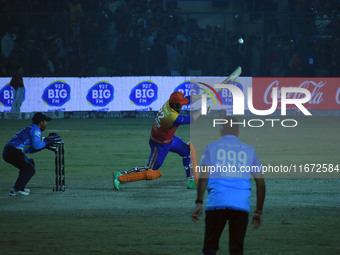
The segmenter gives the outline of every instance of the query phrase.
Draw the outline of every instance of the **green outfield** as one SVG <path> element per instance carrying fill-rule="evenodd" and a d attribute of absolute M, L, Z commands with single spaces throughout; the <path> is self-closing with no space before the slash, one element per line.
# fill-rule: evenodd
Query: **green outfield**
<path fill-rule="evenodd" d="M 36 165 L 36 174 L 28 185 L 31 190 L 30 197 L 9 197 L 8 192 L 17 177 L 17 170 L 0 159 L 0 254 L 173 254 L 200 254 L 203 240 L 204 224 L 204 214 L 198 223 L 191 222 L 190 215 L 194 208 L 195 190 L 187 190 L 185 174 L 180 156 L 169 154 L 161 169 L 163 177 L 152 181 L 143 181 L 122 185 L 119 192 L 113 190 L 112 181 L 112 170 L 126 170 L 136 165 L 146 165 L 149 154 L 148 142 L 153 119 L 55 119 L 49 123 L 45 135 L 53 131 L 61 135 L 65 143 L 66 183 L 66 192 L 60 193 L 52 192 L 54 181 L 54 153 L 46 150 L 32 155 Z M 339 254 L 340 202 L 340 178 L 340 172 L 333 171 L 327 178 L 308 178 L 302 174 L 299 179 L 289 175 L 266 179 L 267 193 L 264 210 L 264 225 L 256 231 L 249 226 L 245 242 L 245 254 L 310 254 Z M 296 128 L 270 127 L 241 129 L 240 139 L 254 146 L 262 164 L 340 164 L 340 117 L 308 117 L 297 117 L 299 124 Z M 29 124 L 29 120 L 2 120 L 0 122 L 0 145 L 1 149 L 15 133 Z M 178 128 L 176 135 L 186 141 L 190 141 L 190 128 L 187 126 Z M 228 235 L 226 230 L 221 240 L 219 254 L 228 254 Z M 202 133 L 202 141 L 211 141 L 218 138 L 218 132 L 209 134 Z M 255 195 L 253 191 L 252 198 L 252 209 L 254 209 Z M 200 123 L 203 127 L 208 122 L 201 118 Z M 203 150 L 199 145 L 198 154 Z"/>

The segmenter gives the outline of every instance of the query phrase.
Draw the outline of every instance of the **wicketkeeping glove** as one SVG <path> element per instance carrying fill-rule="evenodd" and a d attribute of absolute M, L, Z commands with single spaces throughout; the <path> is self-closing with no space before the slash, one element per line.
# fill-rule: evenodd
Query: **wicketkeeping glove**
<path fill-rule="evenodd" d="M 51 132 L 53 133 L 49 133 L 48 137 L 59 137 L 60 139 L 60 135 L 57 134 L 57 133 Z"/>
<path fill-rule="evenodd" d="M 44 139 L 44 140 L 46 144 L 46 146 L 51 146 L 52 144 L 52 146 L 62 142 L 62 141 L 61 137 L 57 134 L 55 133 L 50 133 L 49 136 Z"/>

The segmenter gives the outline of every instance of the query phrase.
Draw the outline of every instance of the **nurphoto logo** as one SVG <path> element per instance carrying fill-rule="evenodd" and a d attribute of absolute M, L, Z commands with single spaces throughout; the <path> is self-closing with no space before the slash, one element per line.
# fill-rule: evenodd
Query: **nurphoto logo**
<path fill-rule="evenodd" d="M 278 107 L 278 97 L 281 97 L 281 116 L 287 116 L 287 105 L 295 105 L 299 111 L 308 116 L 312 115 L 304 106 L 303 104 L 308 102 L 311 98 L 311 94 L 308 89 L 295 87 L 285 87 L 281 88 L 278 96 L 278 87 L 272 87 L 272 104 L 270 108 L 263 110 L 255 109 L 253 102 L 253 88 L 248 86 L 247 93 L 248 91 L 247 104 L 249 111 L 255 115 L 262 116 L 266 116 L 275 112 Z M 245 97 L 243 91 L 236 86 L 229 84 L 216 84 L 214 87 L 218 89 L 228 89 L 231 93 L 233 98 L 232 109 L 232 115 L 245 115 Z M 246 126 L 247 123 L 249 127 L 262 127 L 266 122 L 271 123 L 271 127 L 274 127 L 276 122 L 280 121 L 281 126 L 286 127 L 294 127 L 298 124 L 296 120 L 292 119 L 286 119 L 282 120 L 278 119 L 267 119 L 263 120 L 259 119 L 251 119 L 246 122 L 244 119 L 242 122 L 230 123 L 231 124 Z M 202 93 L 201 108 L 201 114 L 206 115 L 208 110 L 207 101 L 207 95 Z M 227 124 L 227 120 L 221 119 L 213 119 L 213 126 Z"/>

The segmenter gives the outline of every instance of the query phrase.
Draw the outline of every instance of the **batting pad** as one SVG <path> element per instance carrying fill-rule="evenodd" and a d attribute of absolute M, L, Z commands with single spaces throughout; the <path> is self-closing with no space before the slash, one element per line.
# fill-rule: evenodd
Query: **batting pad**
<path fill-rule="evenodd" d="M 121 182 L 130 182 L 142 180 L 152 180 L 158 178 L 160 178 L 162 175 L 160 171 L 158 170 L 147 170 L 147 171 L 132 173 L 119 176 L 118 179 Z"/>
<path fill-rule="evenodd" d="M 197 160 L 197 153 L 195 148 L 192 143 L 192 142 L 189 143 L 190 151 L 191 163 L 192 169 L 192 173 L 194 177 L 196 183 L 197 185 L 198 181 L 199 173 L 197 172 L 196 171 L 198 165 Z"/>

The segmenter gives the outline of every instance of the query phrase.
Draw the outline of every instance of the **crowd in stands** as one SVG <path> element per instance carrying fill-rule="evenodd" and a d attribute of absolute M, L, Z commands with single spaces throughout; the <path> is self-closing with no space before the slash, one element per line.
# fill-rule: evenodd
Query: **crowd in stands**
<path fill-rule="evenodd" d="M 220 7 L 216 3 L 216 12 L 232 18 L 233 28 L 229 32 L 225 24 L 209 24 L 201 27 L 199 17 L 181 11 L 176 1 L 148 0 L 15 0 L 10 1 L 0 0 L 0 36 L 1 40 L 0 77 L 10 77 L 14 66 L 21 65 L 24 69 L 24 74 L 31 77 L 86 76 L 200 76 L 225 76 L 239 65 L 243 67 L 243 76 L 339 76 L 340 64 L 340 0 L 233 0 L 219 1 Z"/>

